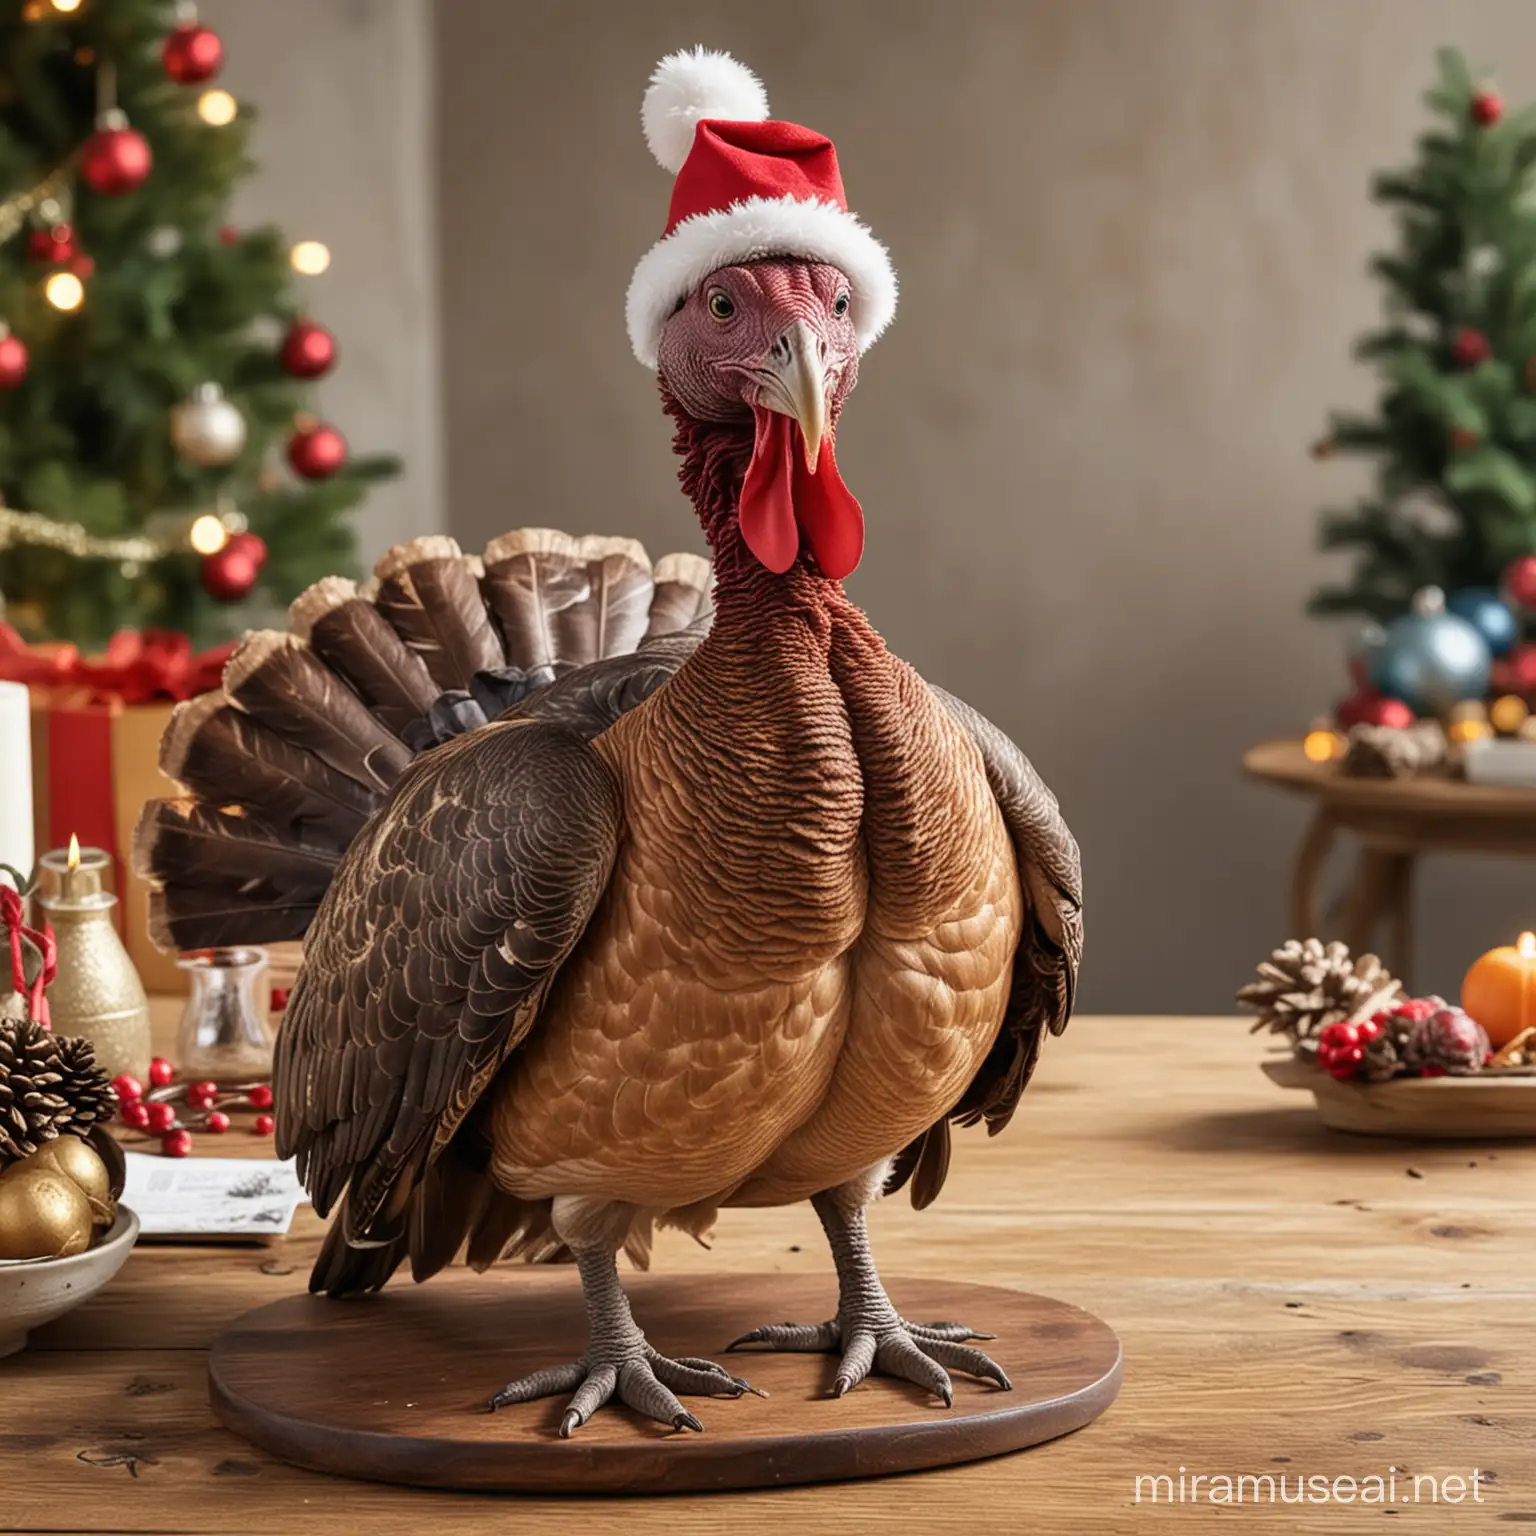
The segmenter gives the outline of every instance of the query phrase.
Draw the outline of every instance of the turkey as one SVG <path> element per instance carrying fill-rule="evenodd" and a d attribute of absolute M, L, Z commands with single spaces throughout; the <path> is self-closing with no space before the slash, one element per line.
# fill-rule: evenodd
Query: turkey
<path fill-rule="evenodd" d="M 865 1206 L 905 1184 L 919 1209 L 941 1192 L 954 1124 L 1001 1130 L 1015 1111 L 1046 1036 L 1068 1022 L 1082 945 L 1079 855 L 1051 793 L 1000 730 L 892 655 L 840 584 L 862 553 L 864 517 L 835 464 L 836 432 L 865 351 L 893 315 L 896 283 L 885 250 L 847 209 L 832 144 L 804 127 L 769 120 L 761 84 L 729 56 L 693 49 L 659 65 L 642 112 L 650 147 L 676 176 L 668 231 L 638 265 L 627 302 L 631 345 L 657 378 L 687 493 L 713 556 L 649 557 L 633 540 L 524 529 L 496 538 L 478 558 L 438 535 L 390 550 L 369 589 L 328 578 L 294 601 L 289 631 L 250 634 L 231 657 L 221 691 L 180 706 L 162 743 L 163 766 L 188 797 L 150 804 L 136 833 L 135 862 L 154 887 L 154 936 L 178 949 L 306 937 L 305 959 L 281 1029 L 275 1071 L 279 1154 L 294 1157 L 319 1213 L 336 1213 L 309 1284 L 331 1296 L 379 1289 L 403 1262 L 422 1281 L 461 1254 L 482 1269 L 502 1257 L 574 1260 L 591 1322 L 586 1354 L 499 1389 L 492 1406 L 565 1395 L 564 1436 L 612 1401 L 677 1428 L 701 1428 L 682 1395 L 739 1396 L 748 1383 L 710 1359 L 662 1357 L 632 1317 L 616 1267 L 620 1251 L 645 1264 L 657 1223 L 703 1236 L 721 1208 L 811 1202 L 826 1232 L 840 1288 L 836 1315 L 822 1322 L 764 1324 L 736 1346 L 837 1353 L 837 1396 L 875 1372 L 903 1378 L 950 1402 L 952 1369 L 1011 1386 L 966 1323 L 906 1321 L 887 1299 L 867 1239 Z"/>

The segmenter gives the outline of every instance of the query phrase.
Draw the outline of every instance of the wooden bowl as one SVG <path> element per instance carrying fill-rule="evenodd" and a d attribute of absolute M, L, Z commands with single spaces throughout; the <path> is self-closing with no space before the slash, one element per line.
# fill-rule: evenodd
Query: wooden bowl
<path fill-rule="evenodd" d="M 1270 1079 L 1284 1088 L 1310 1090 L 1324 1125 L 1351 1133 L 1408 1139 L 1479 1140 L 1536 1139 L 1536 1076 L 1514 1076 L 1492 1073 L 1461 1077 L 1401 1078 L 1379 1083 L 1342 1081 L 1292 1056 L 1263 1062 L 1263 1070 Z"/>
<path fill-rule="evenodd" d="M 67 1313 L 101 1289 L 118 1273 L 130 1253 L 139 1232 L 139 1219 L 132 1210 L 119 1204 L 114 1224 L 97 1244 L 81 1253 L 64 1258 L 0 1261 L 0 1359 L 24 1348 L 30 1331 Z"/>

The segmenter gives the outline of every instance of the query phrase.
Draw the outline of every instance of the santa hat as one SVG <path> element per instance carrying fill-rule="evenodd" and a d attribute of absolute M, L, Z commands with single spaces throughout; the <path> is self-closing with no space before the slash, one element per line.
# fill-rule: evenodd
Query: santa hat
<path fill-rule="evenodd" d="M 639 261 L 628 291 L 626 314 L 629 337 L 637 359 L 654 368 L 661 331 L 678 304 L 718 267 L 768 256 L 797 256 L 824 261 L 839 268 L 850 281 L 850 312 L 861 350 L 868 348 L 893 318 L 897 294 L 896 276 L 886 249 L 848 208 L 833 144 L 825 136 L 795 124 L 769 120 L 765 88 L 752 72 L 728 54 L 698 47 L 669 55 L 658 64 L 644 98 L 641 117 L 646 140 L 659 163 L 676 176 L 665 234 Z"/>

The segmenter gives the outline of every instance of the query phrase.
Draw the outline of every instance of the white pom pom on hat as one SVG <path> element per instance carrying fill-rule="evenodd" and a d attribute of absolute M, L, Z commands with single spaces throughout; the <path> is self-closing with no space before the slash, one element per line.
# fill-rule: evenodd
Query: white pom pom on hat
<path fill-rule="evenodd" d="M 764 121 L 770 115 L 765 87 L 752 71 L 729 54 L 699 46 L 670 53 L 657 64 L 642 104 L 642 124 L 647 145 L 660 165 L 675 176 L 682 168 L 693 145 L 696 124 L 701 120 Z"/>
<path fill-rule="evenodd" d="M 670 54 L 659 62 L 643 99 L 642 120 L 646 140 L 657 160 L 676 177 L 665 235 L 638 262 L 626 299 L 626 321 L 633 352 L 643 365 L 655 367 L 661 332 L 676 307 L 708 274 L 726 265 L 770 257 L 799 257 L 833 264 L 849 279 L 851 317 L 861 351 L 871 345 L 895 315 L 898 282 L 887 250 L 848 207 L 834 146 L 825 136 L 793 123 L 769 120 L 765 87 L 751 70 L 724 52 L 699 47 Z"/>

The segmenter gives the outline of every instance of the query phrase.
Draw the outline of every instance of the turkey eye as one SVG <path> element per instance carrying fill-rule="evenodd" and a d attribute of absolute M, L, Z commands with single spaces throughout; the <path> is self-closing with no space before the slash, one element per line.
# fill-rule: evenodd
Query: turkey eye
<path fill-rule="evenodd" d="M 715 318 L 722 321 L 731 318 L 735 312 L 735 306 L 729 295 L 722 290 L 716 288 L 708 295 L 707 304 L 710 314 Z"/>
<path fill-rule="evenodd" d="M 838 317 L 842 317 L 848 312 L 850 301 L 848 293 L 844 291 L 837 296 L 833 306 L 833 314 Z"/>

